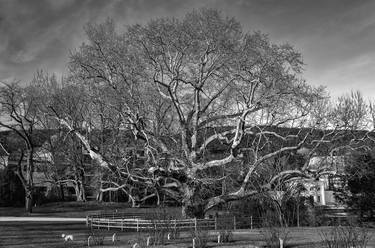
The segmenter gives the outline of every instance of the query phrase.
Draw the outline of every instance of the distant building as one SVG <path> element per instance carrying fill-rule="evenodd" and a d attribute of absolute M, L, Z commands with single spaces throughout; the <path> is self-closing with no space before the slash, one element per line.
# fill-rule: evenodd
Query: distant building
<path fill-rule="evenodd" d="M 339 204 L 335 198 L 334 194 L 335 190 L 343 186 L 340 177 L 344 172 L 344 168 L 347 161 L 346 157 L 344 156 L 320 156 L 312 157 L 309 163 L 309 168 L 317 172 L 322 170 L 322 174 L 317 181 L 311 181 L 306 184 L 310 192 L 310 195 L 312 195 L 315 203 L 322 206 L 335 206 Z"/>

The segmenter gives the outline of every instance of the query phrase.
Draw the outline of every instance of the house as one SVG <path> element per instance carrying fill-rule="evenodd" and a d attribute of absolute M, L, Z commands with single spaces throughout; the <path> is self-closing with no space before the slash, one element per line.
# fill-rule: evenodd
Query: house
<path fill-rule="evenodd" d="M 310 193 L 313 197 L 314 201 L 317 205 L 324 206 L 337 206 L 341 204 L 335 199 L 334 194 L 335 190 L 343 186 L 340 177 L 344 172 L 345 164 L 349 161 L 345 155 L 341 155 L 339 156 L 316 156 L 311 158 L 309 162 L 309 166 L 310 170 L 317 172 L 322 170 L 321 176 L 317 179 L 319 180 L 307 182 L 306 186 L 310 191 Z"/>
<path fill-rule="evenodd" d="M 50 142 L 59 142 L 59 134 L 57 130 L 37 130 L 34 138 L 36 145 L 34 152 L 33 159 L 34 166 L 33 179 L 35 199 L 46 200 L 58 200 L 62 199 L 69 200 L 76 200 L 80 185 L 83 189 L 86 200 L 95 200 L 98 196 L 101 180 L 101 171 L 99 167 L 94 165 L 89 153 L 80 143 L 64 147 L 58 147 L 54 154 L 51 153 Z M 19 185 L 22 185 L 16 174 L 19 164 L 24 177 L 27 169 L 27 153 L 25 150 L 21 160 L 21 147 L 23 147 L 23 142 L 13 132 L 0 132 L 0 169 L 7 168 L 14 174 L 13 180 L 16 180 Z M 143 145 L 139 142 L 133 140 L 130 135 L 124 134 L 124 146 L 121 151 L 116 151 L 119 159 L 131 158 L 127 160 L 132 163 L 132 166 L 141 166 L 144 162 L 146 157 Z M 113 192 L 109 191 L 102 194 L 104 200 L 116 200 L 121 192 Z M 98 149 L 94 140 L 92 144 L 93 149 Z M 105 155 L 113 156 L 113 153 Z"/>
<path fill-rule="evenodd" d="M 35 152 L 33 156 L 33 162 L 34 166 L 33 177 L 34 188 L 36 195 L 41 195 L 46 198 L 54 188 L 53 175 L 51 172 L 52 170 L 52 157 L 50 153 L 41 147 L 37 147 Z M 27 154 L 22 155 L 20 151 L 14 151 L 9 154 L 8 165 L 8 169 L 15 172 L 18 170 L 18 166 L 20 166 L 20 170 L 25 178 L 26 177 L 27 167 Z"/>

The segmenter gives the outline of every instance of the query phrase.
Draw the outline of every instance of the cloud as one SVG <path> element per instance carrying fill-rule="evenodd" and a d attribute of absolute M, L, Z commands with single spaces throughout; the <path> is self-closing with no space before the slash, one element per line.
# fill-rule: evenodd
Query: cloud
<path fill-rule="evenodd" d="M 28 51 L 24 50 L 20 50 L 13 55 L 15 56 L 12 56 L 11 61 L 17 64 L 18 63 L 25 63 L 33 61 L 35 57 L 35 53 L 32 53 L 34 52 L 30 50 Z"/>
<path fill-rule="evenodd" d="M 0 32 L 3 34 L 0 39 L 0 62 L 3 66 L 2 74 L 0 75 L 0 79 L 6 77 L 10 74 L 27 81 L 30 80 L 34 72 L 38 69 L 43 68 L 49 70 L 56 70 L 57 73 L 63 71 L 68 58 L 69 52 L 72 48 L 78 37 L 82 41 L 83 35 L 83 31 L 82 27 L 90 15 L 95 15 L 101 7 L 100 3 L 90 8 L 85 8 L 90 1 L 58 1 L 46 0 L 42 1 L 14 0 L 0 2 Z"/>
<path fill-rule="evenodd" d="M 126 25 L 137 23 L 144 23 L 153 18 L 167 16 L 181 16 L 188 11 L 203 7 L 211 7 L 221 9 L 224 14 L 236 17 L 242 24 L 245 30 L 259 30 L 270 34 L 271 39 L 279 43 L 289 42 L 302 52 L 306 65 L 306 79 L 313 84 L 327 84 L 332 91 L 338 92 L 345 88 L 342 84 L 349 85 L 349 81 L 355 80 L 359 88 L 368 89 L 373 76 L 370 68 L 375 60 L 375 56 L 372 52 L 375 39 L 375 19 L 373 15 L 375 8 L 375 2 L 368 0 L 357 1 L 347 0 L 235 0 L 231 1 L 223 0 L 210 0 L 206 1 L 194 0 L 183 1 L 175 0 L 19 0 L 1 0 L 0 7 L 0 79 L 15 77 L 22 80 L 29 81 L 36 69 L 44 69 L 52 72 L 63 73 L 66 67 L 70 51 L 78 47 L 86 38 L 82 27 L 88 22 L 102 22 L 108 17 L 113 19 L 122 27 Z M 375 89 L 369 89 L 366 94 L 375 94 Z"/>

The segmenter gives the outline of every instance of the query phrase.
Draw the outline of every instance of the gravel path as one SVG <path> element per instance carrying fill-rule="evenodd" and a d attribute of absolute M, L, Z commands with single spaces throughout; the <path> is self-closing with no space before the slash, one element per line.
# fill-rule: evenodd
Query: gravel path
<path fill-rule="evenodd" d="M 76 218 L 56 217 L 15 217 L 7 216 L 5 217 L 0 217 L 0 222 L 86 222 L 86 219 L 84 218 Z"/>

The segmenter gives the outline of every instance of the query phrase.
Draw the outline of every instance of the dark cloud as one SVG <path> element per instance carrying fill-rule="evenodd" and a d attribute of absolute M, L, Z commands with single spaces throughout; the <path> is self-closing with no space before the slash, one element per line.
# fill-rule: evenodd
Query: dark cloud
<path fill-rule="evenodd" d="M 211 7 L 220 9 L 229 16 L 234 16 L 242 23 L 245 30 L 260 30 L 270 34 L 271 39 L 280 43 L 289 42 L 302 52 L 306 65 L 305 78 L 313 84 L 325 84 L 336 95 L 354 88 L 364 89 L 369 96 L 375 93 L 375 88 L 370 87 L 374 76 L 371 69 L 375 66 L 375 53 L 372 48 L 375 40 L 375 18 L 373 14 L 375 7 L 375 2 L 368 0 L 355 1 L 349 0 L 243 0 L 209 0 L 205 1 L 195 0 L 184 1 L 176 0 L 19 0 L 0 0 L 0 80 L 15 78 L 28 81 L 37 69 L 45 69 L 51 72 L 62 73 L 68 60 L 69 51 L 79 46 L 85 38 L 83 30 L 83 26 L 88 22 L 101 22 L 110 17 L 122 26 L 137 23 L 143 23 L 152 18 L 163 16 L 180 16 L 194 8 Z"/>

